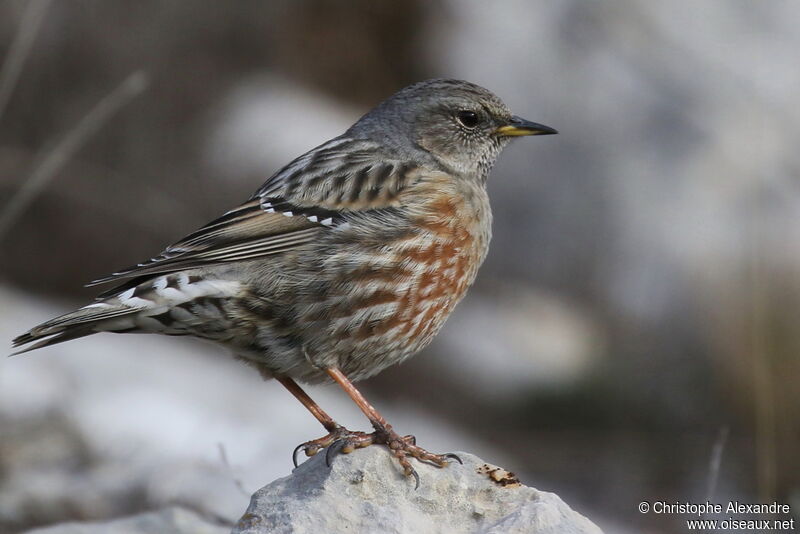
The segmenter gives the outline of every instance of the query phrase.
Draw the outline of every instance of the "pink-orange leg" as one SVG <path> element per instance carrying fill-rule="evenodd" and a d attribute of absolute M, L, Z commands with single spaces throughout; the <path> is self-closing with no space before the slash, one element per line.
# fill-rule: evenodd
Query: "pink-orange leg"
<path fill-rule="evenodd" d="M 340 425 L 330 416 L 292 379 L 288 377 L 275 377 L 279 382 L 303 404 L 308 410 L 322 425 L 329 432 L 326 436 L 303 443 L 296 447 L 292 455 L 294 466 L 298 466 L 297 456 L 301 449 L 308 456 L 313 456 L 323 449 L 343 440 L 352 438 L 359 439 L 366 437 L 364 432 L 353 432 Z"/>
<path fill-rule="evenodd" d="M 385 419 L 366 399 L 356 388 L 348 378 L 338 368 L 330 368 L 325 371 L 352 399 L 371 422 L 376 432 L 368 435 L 344 437 L 341 441 L 340 452 L 350 452 L 356 448 L 365 447 L 372 444 L 385 444 L 402 466 L 405 476 L 414 476 L 417 488 L 419 484 L 419 477 L 409 461 L 409 456 L 434 465 L 438 467 L 443 467 L 448 464 L 448 460 L 455 460 L 462 463 L 459 457 L 451 453 L 439 455 L 431 453 L 417 446 L 414 436 L 399 436 Z M 335 449 L 335 445 L 328 448 L 328 457 Z"/>

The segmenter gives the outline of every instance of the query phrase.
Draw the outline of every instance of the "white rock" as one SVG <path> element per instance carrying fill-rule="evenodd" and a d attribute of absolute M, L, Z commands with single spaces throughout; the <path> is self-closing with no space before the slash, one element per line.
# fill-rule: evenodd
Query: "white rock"
<path fill-rule="evenodd" d="M 250 505 L 234 530 L 234 534 L 326 533 L 330 532 L 458 534 L 466 533 L 601 534 L 601 530 L 586 518 L 569 508 L 557 495 L 521 485 L 513 474 L 486 463 L 474 455 L 459 452 L 463 465 L 455 463 L 442 469 L 412 460 L 420 476 L 420 486 L 415 491 L 413 479 L 402 476 L 398 465 L 385 448 L 374 446 L 334 458 L 331 469 L 326 466 L 324 454 L 317 455 L 296 469 L 290 476 L 276 480 L 253 495 Z"/>

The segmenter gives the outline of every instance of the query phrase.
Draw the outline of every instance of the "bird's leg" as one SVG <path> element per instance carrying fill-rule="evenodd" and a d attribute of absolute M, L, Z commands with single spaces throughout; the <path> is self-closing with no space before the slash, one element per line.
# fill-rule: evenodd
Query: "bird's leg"
<path fill-rule="evenodd" d="M 420 479 L 407 458 L 410 456 L 438 467 L 443 467 L 448 464 L 448 460 L 455 460 L 462 463 L 459 457 L 451 453 L 439 455 L 431 453 L 417 446 L 415 437 L 410 435 L 406 436 L 401 436 L 394 431 L 392 427 L 383 417 L 366 399 L 337 367 L 325 370 L 331 378 L 341 386 L 358 406 L 370 421 L 376 432 L 364 437 L 343 438 L 340 452 L 350 452 L 355 448 L 364 447 L 373 444 L 385 444 L 400 463 L 405 475 L 414 477 L 418 487 Z M 334 445 L 328 451 L 334 450 Z"/>
<path fill-rule="evenodd" d="M 313 416 L 321 423 L 324 428 L 330 432 L 334 431 L 341 426 L 330 416 L 292 379 L 288 377 L 279 376 L 275 378 L 307 408 Z"/>
<path fill-rule="evenodd" d="M 326 436 L 300 444 L 293 452 L 293 466 L 298 467 L 297 455 L 301 449 L 308 456 L 313 456 L 321 450 L 337 442 L 347 439 L 364 439 L 369 436 L 362 432 L 353 432 L 340 425 L 330 416 L 291 378 L 281 376 L 275 378 L 306 407 L 309 411 L 323 426 L 329 432 Z"/>

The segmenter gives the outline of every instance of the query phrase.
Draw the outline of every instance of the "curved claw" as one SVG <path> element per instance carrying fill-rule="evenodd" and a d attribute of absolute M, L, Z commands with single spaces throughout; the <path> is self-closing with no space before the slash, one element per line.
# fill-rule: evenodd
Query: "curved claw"
<path fill-rule="evenodd" d="M 463 466 L 463 462 L 461 458 L 457 455 L 453 453 L 446 453 L 442 455 L 445 458 L 452 459 L 456 461 Z"/>
<path fill-rule="evenodd" d="M 331 468 L 333 458 L 338 454 L 345 444 L 345 440 L 339 439 L 334 441 L 331 445 L 327 447 L 325 460 L 327 467 Z"/>
<path fill-rule="evenodd" d="M 294 468 L 296 468 L 299 466 L 298 459 L 298 454 L 300 450 L 304 448 L 305 444 L 306 443 L 302 443 L 296 447 L 293 452 L 292 457 Z"/>
<path fill-rule="evenodd" d="M 417 472 L 417 471 L 412 468 L 410 475 L 414 477 L 415 481 L 415 491 L 419 489 L 420 483 L 420 478 Z"/>

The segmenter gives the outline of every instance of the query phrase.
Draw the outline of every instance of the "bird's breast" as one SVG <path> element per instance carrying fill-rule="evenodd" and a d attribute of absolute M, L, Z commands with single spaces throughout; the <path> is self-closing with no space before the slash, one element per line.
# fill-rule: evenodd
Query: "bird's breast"
<path fill-rule="evenodd" d="M 347 256 L 347 263 L 327 272 L 336 274 L 329 286 L 330 292 L 309 309 L 306 320 L 328 322 L 330 339 L 339 347 L 351 347 L 355 353 L 367 344 L 379 344 L 387 354 L 402 354 L 405 358 L 426 345 L 440 329 L 447 317 L 472 283 L 486 254 L 490 235 L 490 211 L 483 189 L 476 193 L 467 195 L 439 192 L 427 196 L 410 211 L 405 228 L 379 246 L 359 247 L 356 241 L 375 242 L 371 240 L 356 240 Z"/>
<path fill-rule="evenodd" d="M 418 235 L 399 248 L 398 257 L 412 268 L 416 275 L 414 282 L 402 293 L 397 313 L 406 319 L 405 328 L 410 334 L 425 344 L 436 334 L 454 307 L 463 297 L 475 278 L 478 270 L 486 255 L 490 235 L 488 205 L 475 204 L 475 199 L 443 194 L 429 201 L 424 213 L 414 219 L 414 225 L 418 230 Z"/>

